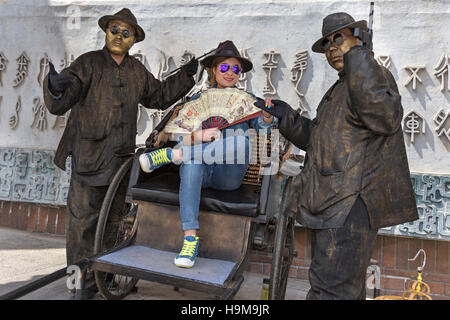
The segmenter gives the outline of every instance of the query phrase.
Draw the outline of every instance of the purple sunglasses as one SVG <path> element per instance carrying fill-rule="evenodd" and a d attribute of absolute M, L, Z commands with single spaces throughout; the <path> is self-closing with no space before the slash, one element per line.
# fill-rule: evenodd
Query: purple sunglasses
<path fill-rule="evenodd" d="M 223 63 L 224 64 L 220 64 L 220 69 L 219 69 L 221 73 L 225 73 L 226 72 L 230 69 L 230 65 Z M 232 71 L 237 75 L 241 74 L 242 70 L 242 69 L 239 65 L 235 65 L 231 67 Z"/>

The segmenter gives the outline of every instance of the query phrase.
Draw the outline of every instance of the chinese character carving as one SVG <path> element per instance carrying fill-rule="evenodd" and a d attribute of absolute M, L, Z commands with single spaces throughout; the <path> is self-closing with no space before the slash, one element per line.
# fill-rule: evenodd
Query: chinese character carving
<path fill-rule="evenodd" d="M 161 50 L 159 50 L 162 56 L 162 59 L 159 60 L 159 69 L 157 78 L 160 80 L 164 80 L 165 78 L 169 73 L 170 66 L 169 65 L 169 61 L 170 59 L 174 60 L 173 59 L 171 56 L 166 56 L 166 54 Z"/>
<path fill-rule="evenodd" d="M 303 50 L 295 53 L 295 58 L 294 65 L 291 70 L 291 76 L 290 80 L 294 83 L 294 86 L 296 94 L 300 97 L 304 97 L 304 94 L 300 92 L 299 87 L 300 82 L 307 67 L 308 52 L 307 50 Z"/>
<path fill-rule="evenodd" d="M 247 79 L 248 73 L 242 73 L 239 75 L 239 79 L 237 84 L 237 88 L 247 91 L 248 87 L 248 82 L 247 84 L 248 78 Z M 244 49 L 240 50 L 240 53 L 243 58 L 245 58 L 249 59 L 248 50 L 249 49 Z"/>
<path fill-rule="evenodd" d="M 425 122 L 424 118 L 414 111 L 411 111 L 405 116 L 403 121 L 404 125 L 404 132 L 411 135 L 411 143 L 414 143 L 416 133 L 417 134 L 425 134 Z"/>
<path fill-rule="evenodd" d="M 21 109 L 21 105 L 22 105 L 21 101 L 21 97 L 19 95 L 16 105 L 15 109 L 15 113 L 11 116 L 9 120 L 9 124 L 11 129 L 15 129 L 17 127 L 19 120 L 19 112 Z"/>
<path fill-rule="evenodd" d="M 450 80 L 449 63 L 449 59 L 450 55 L 442 54 L 440 57 L 438 62 L 434 68 L 435 72 L 434 73 L 437 78 L 440 79 L 440 90 L 444 92 L 445 84 L 445 80 L 444 76 L 446 72 L 447 74 L 447 90 L 449 90 L 450 92 Z"/>
<path fill-rule="evenodd" d="M 150 118 L 151 118 L 153 123 L 153 127 L 156 127 L 160 121 L 164 118 L 165 114 L 165 111 L 163 110 L 147 109 L 147 113 L 149 117 Z"/>
<path fill-rule="evenodd" d="M 301 116 L 302 115 L 305 113 L 308 113 L 309 112 L 305 107 L 299 98 L 298 103 L 298 109 L 297 109 Z"/>
<path fill-rule="evenodd" d="M 7 148 L 5 149 L 0 149 L 0 197 L 9 199 L 11 192 L 12 180 L 14 175 L 15 153 L 14 149 Z"/>
<path fill-rule="evenodd" d="M 140 51 L 142 50 L 138 50 L 138 52 L 134 54 L 133 53 L 133 57 L 134 57 L 143 64 L 145 65 L 146 60 L 146 56 Z"/>
<path fill-rule="evenodd" d="M 393 229 L 398 229 L 399 233 L 393 232 L 395 234 L 425 238 L 450 240 L 450 191 L 449 187 L 450 183 L 450 176 L 440 176 L 424 174 L 411 174 L 412 183 L 414 191 L 419 216 L 418 220 L 393 227 Z M 392 230 L 387 232 L 392 233 Z M 386 232 L 382 230 L 383 234 Z"/>
<path fill-rule="evenodd" d="M 141 118 L 144 118 L 146 114 L 145 108 L 142 104 L 138 104 L 137 122 L 138 130 L 138 135 L 141 135 L 142 133 L 143 132 L 139 132 L 139 123 L 141 122 Z"/>
<path fill-rule="evenodd" d="M 157 110 L 156 113 L 159 119 L 158 123 L 164 118 L 165 114 L 165 110 Z"/>
<path fill-rule="evenodd" d="M 376 62 L 377 61 L 379 65 L 386 67 L 388 70 L 391 64 L 391 57 L 388 55 L 381 55 L 376 58 Z"/>
<path fill-rule="evenodd" d="M 4 52 L 0 52 L 0 86 L 3 86 L 2 77 L 2 72 L 6 70 L 6 64 L 8 61 L 3 53 Z"/>
<path fill-rule="evenodd" d="M 164 110 L 147 109 L 147 112 L 150 118 L 152 118 L 153 122 L 155 127 L 159 121 L 161 121 L 164 116 Z"/>
<path fill-rule="evenodd" d="M 70 113 L 70 110 L 63 115 L 58 115 L 55 119 L 52 129 L 56 130 L 59 129 L 63 129 L 66 127 L 68 118 Z"/>
<path fill-rule="evenodd" d="M 203 67 L 199 68 L 195 77 L 195 84 L 193 88 L 187 93 L 186 97 L 189 97 L 202 90 L 206 88 L 207 81 L 208 79 L 208 75 Z M 184 52 L 180 60 L 180 66 L 183 66 L 190 62 L 190 60 L 194 58 L 194 54 L 188 50 L 184 50 Z M 184 102 L 184 97 L 183 100 Z"/>
<path fill-rule="evenodd" d="M 417 81 L 419 81 L 421 84 L 422 82 L 422 81 L 418 75 L 418 73 L 420 70 L 426 68 L 423 66 L 408 66 L 404 68 L 410 71 L 411 73 L 409 77 L 405 83 L 405 87 L 408 86 L 409 83 L 412 82 L 412 86 L 413 90 L 416 90 L 417 85 Z"/>
<path fill-rule="evenodd" d="M 71 5 L 69 6 L 68 6 L 66 11 L 67 17 L 66 25 L 69 30 L 80 30 L 81 14 L 81 9 L 79 6 L 75 5 Z"/>
<path fill-rule="evenodd" d="M 264 55 L 267 59 L 267 61 L 262 64 L 263 69 L 267 69 L 268 73 L 266 79 L 266 84 L 263 89 L 263 94 L 267 94 L 274 95 L 278 92 L 277 91 L 273 83 L 272 82 L 271 77 L 273 70 L 278 68 L 278 61 L 274 58 L 279 55 L 279 53 L 272 50 L 273 51 L 267 52 L 269 53 L 264 53 Z"/>
<path fill-rule="evenodd" d="M 148 65 L 146 56 L 140 51 L 142 50 L 138 50 L 138 52 L 134 54 L 133 53 L 133 58 L 134 57 L 139 61 L 145 66 L 147 70 L 151 71 L 149 66 Z"/>
<path fill-rule="evenodd" d="M 447 112 L 444 111 L 444 109 L 440 109 L 433 119 L 436 125 L 435 131 L 436 130 L 438 132 L 438 136 L 441 136 L 443 133 L 446 137 L 450 142 L 450 121 L 445 121 L 449 118 L 450 110 L 447 110 Z"/>
<path fill-rule="evenodd" d="M 184 52 L 181 57 L 180 61 L 180 65 L 183 66 L 187 64 L 194 56 L 195 55 L 191 52 L 185 49 Z"/>
<path fill-rule="evenodd" d="M 29 165 L 28 166 L 29 159 L 29 155 L 27 152 L 23 151 L 24 152 L 18 152 L 16 156 L 16 172 L 18 177 L 20 178 L 24 178 L 27 174 L 28 169 Z"/>
<path fill-rule="evenodd" d="M 16 87 L 23 83 L 23 82 L 28 74 L 28 69 L 30 62 L 30 60 L 24 51 L 20 56 L 20 57 L 16 59 L 18 66 L 16 75 L 16 79 L 14 81 L 14 87 Z"/>
<path fill-rule="evenodd" d="M 47 74 L 49 70 L 49 62 L 51 61 L 47 55 L 46 52 L 44 56 L 40 61 L 40 69 L 39 74 L 37 80 L 40 86 L 43 87 L 43 83 L 44 79 Z"/>
<path fill-rule="evenodd" d="M 157 115 L 157 110 L 155 109 L 148 109 L 147 112 L 150 118 L 151 117 L 153 120 Z"/>
<path fill-rule="evenodd" d="M 67 54 L 66 52 L 64 56 L 64 57 L 61 61 L 60 65 L 61 71 L 66 68 L 70 66 L 70 65 L 75 59 L 73 54 L 70 55 L 70 59 Z"/>
<path fill-rule="evenodd" d="M 41 102 L 39 97 L 35 97 L 37 98 L 34 98 L 33 103 L 36 105 L 32 109 L 34 117 L 34 120 L 31 126 L 32 128 L 36 128 L 41 131 L 47 129 L 47 109 L 44 103 Z"/>
<path fill-rule="evenodd" d="M 447 198 L 450 197 L 450 190 L 448 187 L 450 181 L 450 177 L 442 176 L 443 177 L 435 176 L 425 175 L 422 177 L 422 181 L 424 184 L 424 202 L 429 202 L 443 203 L 443 197 Z"/>

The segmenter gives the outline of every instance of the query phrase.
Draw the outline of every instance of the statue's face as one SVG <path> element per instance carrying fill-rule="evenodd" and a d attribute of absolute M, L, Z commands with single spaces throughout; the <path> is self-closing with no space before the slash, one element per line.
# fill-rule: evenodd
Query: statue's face
<path fill-rule="evenodd" d="M 354 46 L 359 44 L 359 40 L 352 35 L 352 31 L 348 28 L 344 28 L 334 33 L 327 37 L 324 41 L 325 54 L 329 64 L 335 69 L 339 72 L 344 69 L 344 59 L 343 55 L 347 52 Z"/>
<path fill-rule="evenodd" d="M 115 55 L 125 55 L 131 48 L 135 42 L 135 31 L 133 27 L 127 23 L 120 20 L 113 20 L 110 21 L 106 30 L 106 36 L 105 43 L 106 41 L 106 46 L 111 53 Z"/>

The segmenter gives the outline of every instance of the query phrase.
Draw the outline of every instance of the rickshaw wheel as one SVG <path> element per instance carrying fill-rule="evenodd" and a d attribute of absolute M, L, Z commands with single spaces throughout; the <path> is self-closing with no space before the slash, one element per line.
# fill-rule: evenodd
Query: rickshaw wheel
<path fill-rule="evenodd" d="M 286 207 L 286 202 L 289 197 L 289 192 L 284 192 L 281 204 L 280 205 L 279 216 L 277 220 L 272 259 L 269 290 L 269 300 L 283 300 L 285 296 L 289 272 L 293 257 L 296 255 L 295 250 L 295 241 L 294 236 L 295 220 L 290 214 Z M 289 191 L 292 180 L 290 176 L 286 182 L 285 190 Z"/>
<path fill-rule="evenodd" d="M 136 233 L 137 227 L 137 204 L 126 202 L 125 197 L 128 185 L 130 173 L 133 161 L 133 157 L 129 157 L 122 165 L 114 177 L 108 189 L 100 211 L 95 238 L 94 253 L 97 254 L 108 251 L 127 242 L 131 242 Z M 95 270 L 95 278 L 98 290 L 107 300 L 116 300 L 123 299 L 136 285 L 138 279 L 117 274 L 109 273 Z"/>

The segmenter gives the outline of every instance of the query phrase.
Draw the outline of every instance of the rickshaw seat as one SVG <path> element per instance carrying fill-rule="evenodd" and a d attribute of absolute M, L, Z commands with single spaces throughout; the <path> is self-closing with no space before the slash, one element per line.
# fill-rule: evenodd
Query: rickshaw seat
<path fill-rule="evenodd" d="M 201 210 L 217 212 L 251 217 L 255 217 L 264 213 L 265 204 L 267 200 L 267 195 L 268 183 L 261 185 L 263 186 L 243 184 L 237 189 L 232 191 L 223 191 L 210 188 L 202 189 L 201 193 L 200 208 Z M 179 206 L 179 190 L 180 180 L 178 170 L 174 171 L 169 170 L 158 172 L 161 168 L 150 174 L 147 178 L 131 187 L 130 191 L 133 200 L 137 200 Z"/>

